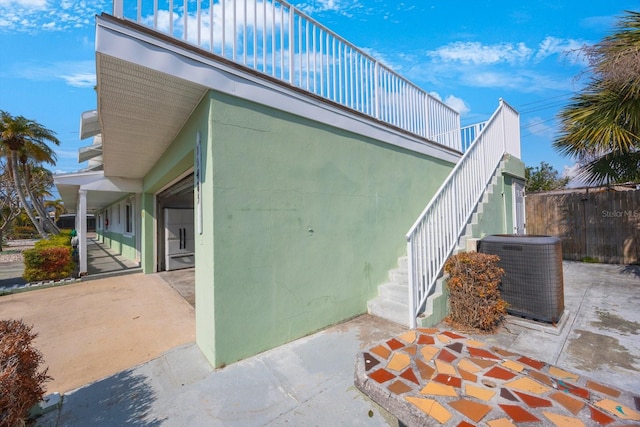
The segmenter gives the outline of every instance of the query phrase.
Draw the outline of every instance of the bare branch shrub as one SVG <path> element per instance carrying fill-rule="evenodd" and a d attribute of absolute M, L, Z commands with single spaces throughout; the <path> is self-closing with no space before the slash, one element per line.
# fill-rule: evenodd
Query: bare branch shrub
<path fill-rule="evenodd" d="M 43 362 L 43 355 L 31 345 L 37 334 L 32 332 L 32 328 L 21 321 L 15 320 L 1 320 L 0 325 L 0 426 L 12 427 L 23 425 L 28 416 L 30 409 L 42 399 L 46 390 L 44 383 L 52 379 L 47 374 L 47 369 L 38 372 L 39 365 Z"/>
<path fill-rule="evenodd" d="M 447 282 L 447 287 L 450 295 L 449 299 L 450 309 L 449 320 L 460 325 L 485 331 L 492 331 L 500 324 L 506 313 L 507 303 L 500 297 L 499 286 L 504 270 L 497 265 L 499 256 L 473 252 L 464 252 L 450 257 L 445 265 L 445 272 L 449 274 Z"/>

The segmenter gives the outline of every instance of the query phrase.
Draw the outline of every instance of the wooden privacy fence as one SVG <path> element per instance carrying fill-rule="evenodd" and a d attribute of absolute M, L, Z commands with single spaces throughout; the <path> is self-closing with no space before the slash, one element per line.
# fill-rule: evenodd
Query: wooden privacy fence
<path fill-rule="evenodd" d="M 591 259 L 606 263 L 619 264 L 638 264 L 640 257 L 640 188 L 618 186 L 610 188 L 571 189 L 540 193 L 527 193 L 526 198 L 526 222 L 527 235 L 550 235 L 560 237 L 562 241 L 563 258 L 569 260 L 580 260 Z"/>

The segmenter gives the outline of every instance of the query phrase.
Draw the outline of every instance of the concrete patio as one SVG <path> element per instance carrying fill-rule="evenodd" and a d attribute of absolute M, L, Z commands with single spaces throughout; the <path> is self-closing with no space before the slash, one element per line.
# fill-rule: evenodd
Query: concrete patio
<path fill-rule="evenodd" d="M 126 425 L 231 425 L 235 426 L 276 425 L 397 425 L 397 421 L 356 389 L 353 384 L 355 358 L 359 352 L 404 331 L 403 327 L 369 316 L 363 316 L 218 370 L 213 370 L 194 344 L 180 345 L 152 360 L 114 374 L 96 382 L 88 377 L 85 386 L 65 394 L 60 408 L 41 417 L 36 424 L 43 426 Z M 495 335 L 477 335 L 477 339 L 545 362 L 637 395 L 640 391 L 640 283 L 638 269 L 632 267 L 565 262 L 564 270 L 566 318 L 557 327 L 543 326 L 512 318 Z M 77 300 L 59 308 L 58 316 L 67 316 L 70 310 L 92 310 Z M 42 341 L 54 345 L 74 328 L 48 332 L 54 335 Z M 163 341 L 174 335 L 164 331 L 155 333 L 154 340 Z M 55 317 L 32 320 L 37 329 L 41 323 L 55 321 Z M 115 341 L 109 351 L 114 354 L 124 351 Z M 55 369 L 62 374 L 72 367 L 63 365 Z M 94 361 L 88 360 L 72 362 L 89 365 Z M 106 323 L 94 327 L 110 328 L 107 318 Z M 63 292 L 67 286 L 52 291 Z M 95 333 L 86 327 L 85 334 Z"/>

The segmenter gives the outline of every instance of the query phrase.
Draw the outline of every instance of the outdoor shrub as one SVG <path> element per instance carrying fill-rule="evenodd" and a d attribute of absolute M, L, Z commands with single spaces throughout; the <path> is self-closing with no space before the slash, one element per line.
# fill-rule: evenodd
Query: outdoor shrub
<path fill-rule="evenodd" d="M 37 233 L 36 229 L 32 226 L 13 226 L 11 230 L 7 233 L 7 237 L 11 239 L 30 239 L 36 237 Z"/>
<path fill-rule="evenodd" d="M 46 239 L 40 240 L 35 243 L 34 248 L 23 252 L 25 268 L 23 274 L 23 278 L 29 282 L 38 281 L 57 280 L 72 277 L 75 269 L 75 264 L 72 257 L 71 236 L 70 231 L 65 231 Z"/>
<path fill-rule="evenodd" d="M 450 313 L 448 318 L 455 323 L 485 331 L 493 331 L 499 324 L 506 313 L 507 303 L 500 298 L 499 285 L 504 272 L 497 264 L 499 260 L 499 256 L 473 252 L 466 252 L 451 256 L 445 264 L 445 272 L 449 274 L 447 285 L 449 293 Z"/>
<path fill-rule="evenodd" d="M 74 271 L 75 265 L 72 259 L 71 247 L 52 247 L 36 248 L 24 251 L 23 254 L 25 267 L 23 277 L 27 282 L 53 280 L 57 280 L 72 277 Z"/>
<path fill-rule="evenodd" d="M 32 327 L 28 326 L 21 321 L 15 320 L 2 320 L 0 324 L 0 426 L 12 427 L 23 424 L 28 416 L 29 410 L 43 398 L 45 391 L 44 383 L 51 379 L 47 374 L 47 369 L 38 372 L 39 365 L 43 362 L 43 355 L 31 345 L 37 334 L 32 332 Z"/>
<path fill-rule="evenodd" d="M 71 233 L 68 231 L 64 231 L 59 234 L 50 236 L 48 239 L 38 240 L 34 245 L 35 249 L 40 249 L 52 247 L 67 247 L 71 248 Z"/>

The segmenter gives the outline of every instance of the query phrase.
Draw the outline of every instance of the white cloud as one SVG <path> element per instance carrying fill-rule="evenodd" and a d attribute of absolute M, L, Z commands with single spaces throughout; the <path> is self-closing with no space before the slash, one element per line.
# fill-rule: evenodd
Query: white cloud
<path fill-rule="evenodd" d="M 67 84 L 74 87 L 91 87 L 95 86 L 95 62 L 90 60 L 88 61 L 64 61 L 52 63 L 40 63 L 36 66 L 30 63 L 20 63 L 12 64 L 11 68 L 3 71 L 2 75 L 34 81 L 53 81 L 62 80 Z"/>
<path fill-rule="evenodd" d="M 586 63 L 584 56 L 581 50 L 588 43 L 582 40 L 568 39 L 564 39 L 548 36 L 540 44 L 537 52 L 535 56 L 535 61 L 540 61 L 552 55 L 558 55 L 568 59 L 572 63 Z"/>
<path fill-rule="evenodd" d="M 80 88 L 89 87 L 94 87 L 96 84 L 96 73 L 88 73 L 78 72 L 77 74 L 65 75 L 58 76 L 65 81 L 69 85 L 75 87 L 82 87 Z"/>
<path fill-rule="evenodd" d="M 331 12 L 346 13 L 346 10 L 353 8 L 355 2 L 350 2 L 339 0 L 313 0 L 297 5 L 297 8 L 308 14 L 310 14 L 331 11 Z"/>
<path fill-rule="evenodd" d="M 91 0 L 74 2 L 67 0 L 0 0 L 0 32 L 16 32 L 35 33 L 41 31 L 65 31 L 70 29 L 94 25 L 93 17 L 100 12 L 111 10 L 111 2 L 104 0 Z"/>
<path fill-rule="evenodd" d="M 567 186 L 569 188 L 573 188 L 586 187 L 590 185 L 580 177 L 580 166 L 577 162 L 572 165 L 568 166 L 566 165 L 564 166 L 562 176 L 571 178 Z"/>
<path fill-rule="evenodd" d="M 459 62 L 465 64 L 477 64 L 518 63 L 524 62 L 530 58 L 532 54 L 532 50 L 523 43 L 505 43 L 490 45 L 484 45 L 478 42 L 455 42 L 426 53 L 436 60 L 447 62 Z"/>
<path fill-rule="evenodd" d="M 538 137 L 552 138 L 555 136 L 556 128 L 548 125 L 549 121 L 545 120 L 540 117 L 534 117 L 527 120 L 522 129 L 527 131 L 530 134 L 532 134 Z"/>
<path fill-rule="evenodd" d="M 465 101 L 460 98 L 456 97 L 453 95 L 448 95 L 444 101 L 445 104 L 457 111 L 462 115 L 466 114 L 470 111 L 470 107 L 466 103 Z"/>

